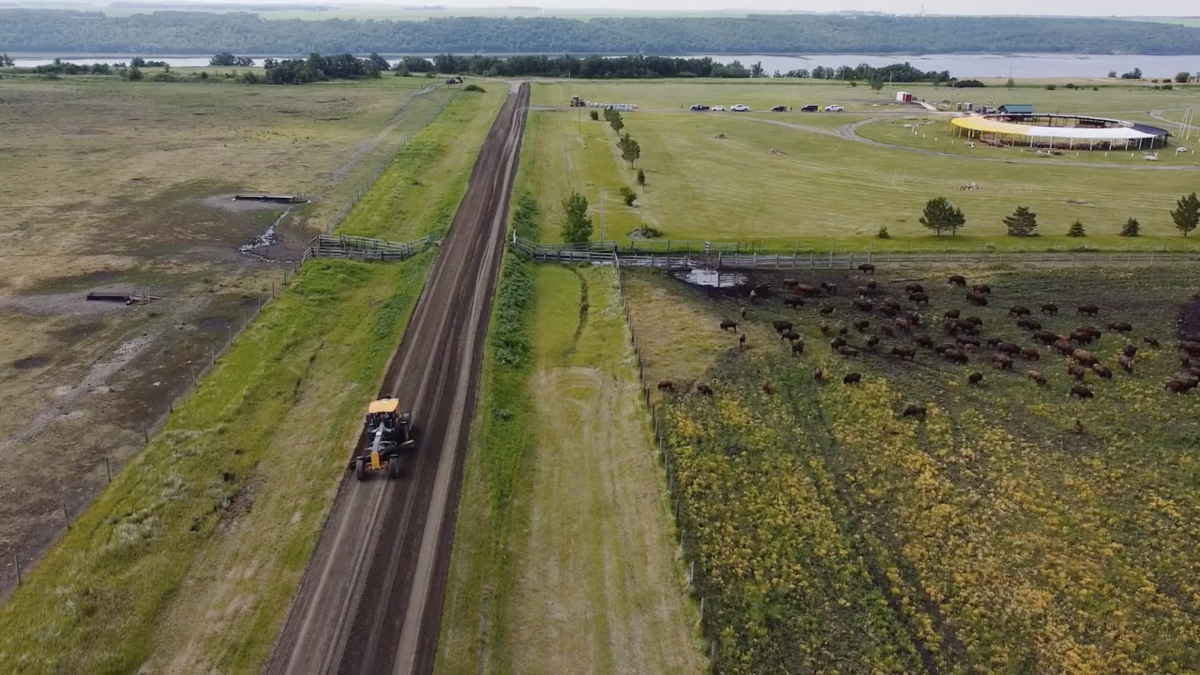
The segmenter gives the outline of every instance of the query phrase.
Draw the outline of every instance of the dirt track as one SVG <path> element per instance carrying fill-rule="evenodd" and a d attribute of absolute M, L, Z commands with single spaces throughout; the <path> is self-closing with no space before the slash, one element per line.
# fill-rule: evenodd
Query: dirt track
<path fill-rule="evenodd" d="M 486 327 L 502 253 L 506 214 L 528 107 L 529 85 L 523 84 L 511 90 L 475 163 L 466 192 L 407 330 L 388 371 L 381 393 L 397 395 L 414 416 L 418 448 L 405 459 L 405 477 L 395 482 L 376 475 L 362 485 L 346 474 L 289 615 L 264 671 L 270 673 L 427 673 L 432 671 L 465 450 L 472 417 Z"/>

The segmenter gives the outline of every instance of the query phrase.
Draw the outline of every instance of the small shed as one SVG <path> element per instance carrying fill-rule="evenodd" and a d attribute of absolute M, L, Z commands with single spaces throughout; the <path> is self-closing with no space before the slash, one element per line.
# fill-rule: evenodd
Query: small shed
<path fill-rule="evenodd" d="M 896 102 L 901 103 L 911 103 L 913 99 L 913 95 L 911 93 L 902 91 L 897 91 L 895 97 Z"/>
<path fill-rule="evenodd" d="M 1031 104 L 1003 104 L 998 107 L 997 111 L 1002 114 L 1034 114 L 1034 106 Z"/>

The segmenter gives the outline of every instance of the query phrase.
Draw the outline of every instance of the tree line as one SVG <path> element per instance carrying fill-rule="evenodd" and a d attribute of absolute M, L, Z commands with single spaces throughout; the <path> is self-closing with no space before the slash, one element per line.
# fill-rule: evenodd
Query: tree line
<path fill-rule="evenodd" d="M 1093 18 L 909 16 L 863 15 L 759 15 L 711 18 L 597 18 L 593 19 L 452 17 L 422 21 L 264 19 L 254 14 L 163 11 L 120 17 L 74 10 L 0 9 L 0 48 L 16 51 L 183 53 L 358 53 L 381 52 L 434 54 L 440 52 L 535 53 L 734 54 L 743 53 L 1009 53 L 1020 52 L 1178 54 L 1200 54 L 1200 28 L 1181 25 Z"/>
<path fill-rule="evenodd" d="M 966 225 L 966 216 L 945 197 L 936 197 L 928 201 L 919 220 L 920 224 L 933 231 L 939 236 L 948 231 L 952 236 Z M 1200 225 L 1200 198 L 1193 192 L 1181 197 L 1176 204 L 1176 208 L 1169 212 L 1177 230 L 1186 237 Z M 1037 236 L 1038 221 L 1037 214 L 1025 206 L 1018 206 L 1013 213 L 1003 219 L 1009 236 L 1025 237 Z M 1121 228 L 1119 236 L 1135 237 L 1140 235 L 1140 225 L 1136 218 L 1129 218 Z M 1069 237 L 1086 237 L 1086 229 L 1081 221 L 1076 220 L 1065 234 Z M 886 227 L 882 227 L 877 236 L 884 239 L 889 238 Z"/>

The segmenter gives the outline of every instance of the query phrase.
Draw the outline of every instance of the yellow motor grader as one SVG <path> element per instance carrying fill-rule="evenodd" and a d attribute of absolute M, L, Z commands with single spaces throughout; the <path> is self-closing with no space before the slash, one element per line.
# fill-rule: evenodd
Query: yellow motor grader
<path fill-rule="evenodd" d="M 399 478 L 402 472 L 401 465 L 401 453 L 414 447 L 415 443 L 412 437 L 411 413 L 401 411 L 399 398 L 385 398 L 370 402 L 364 424 L 364 433 L 369 440 L 364 453 L 355 456 L 350 462 L 349 469 L 353 470 L 358 481 L 365 481 L 369 472 L 386 470 L 390 478 Z"/>

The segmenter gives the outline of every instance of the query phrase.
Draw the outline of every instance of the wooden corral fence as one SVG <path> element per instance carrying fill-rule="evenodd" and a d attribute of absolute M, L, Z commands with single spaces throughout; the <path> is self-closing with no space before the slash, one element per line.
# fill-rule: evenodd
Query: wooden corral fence
<path fill-rule="evenodd" d="M 378 239 L 346 235 L 335 236 L 322 234 L 310 241 L 310 245 L 303 257 L 302 262 L 312 258 L 330 258 L 387 261 L 403 260 L 423 251 L 436 243 L 432 235 L 412 242 L 394 242 Z"/>
<path fill-rule="evenodd" d="M 815 251 L 784 253 L 746 253 L 743 243 L 681 242 L 656 242 L 653 247 L 641 241 L 622 246 L 614 242 L 594 242 L 585 245 L 541 244 L 514 237 L 510 244 L 513 250 L 537 261 L 571 264 L 612 264 L 617 259 L 624 266 L 741 271 L 766 270 L 852 270 L 868 263 L 882 270 L 919 270 L 948 267 L 1042 268 L 1091 267 L 1157 267 L 1200 263 L 1200 252 L 1136 251 L 1011 252 L 1005 251 L 913 251 L 897 250 L 857 252 Z"/>
<path fill-rule="evenodd" d="M 652 400 L 650 384 L 646 380 L 645 360 L 642 354 L 623 280 L 622 269 L 625 263 L 622 257 L 610 252 L 609 262 L 613 265 L 629 337 L 635 356 L 641 394 L 648 417 L 648 424 L 652 428 L 657 449 L 662 462 L 681 552 L 686 562 L 685 583 L 687 590 L 699 600 L 699 621 L 703 628 L 706 601 L 697 584 L 698 555 L 696 546 L 688 528 L 688 521 L 683 509 L 671 446 L 668 442 L 665 416 L 660 406 Z M 720 655 L 716 637 L 706 635 L 709 645 L 710 668 L 715 669 Z"/>

